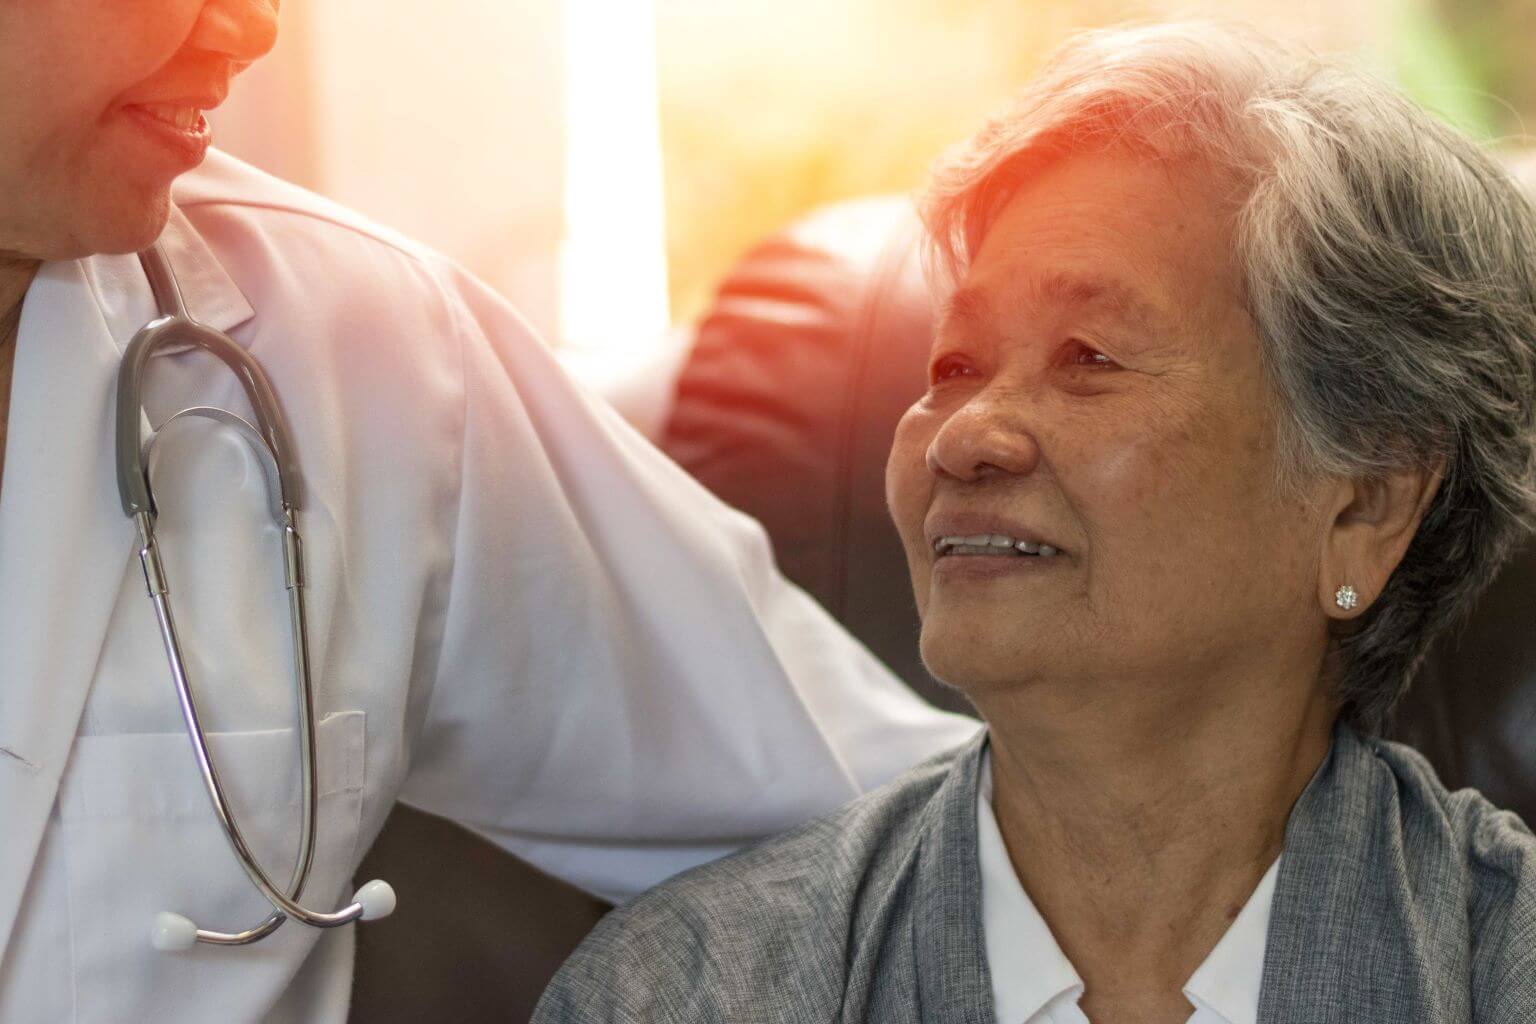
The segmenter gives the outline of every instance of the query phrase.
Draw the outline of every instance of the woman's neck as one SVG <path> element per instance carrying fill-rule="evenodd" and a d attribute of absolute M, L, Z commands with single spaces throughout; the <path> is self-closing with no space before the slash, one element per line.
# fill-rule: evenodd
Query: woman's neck
<path fill-rule="evenodd" d="M 994 808 L 1016 872 L 1090 992 L 1137 984 L 1180 987 L 1220 939 L 1280 851 L 1290 811 L 1329 749 L 1336 709 L 1320 687 L 1239 684 L 1230 679 L 1207 692 L 1137 683 L 1093 701 L 1039 690 L 981 703 L 993 738 Z"/>

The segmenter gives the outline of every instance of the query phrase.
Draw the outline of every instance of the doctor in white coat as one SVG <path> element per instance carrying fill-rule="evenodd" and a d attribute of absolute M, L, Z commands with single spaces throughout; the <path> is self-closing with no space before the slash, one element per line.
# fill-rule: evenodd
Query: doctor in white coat
<path fill-rule="evenodd" d="M 319 845 L 305 903 L 329 910 L 349 899 L 355 868 L 397 798 L 476 828 L 546 870 L 613 899 L 837 804 L 969 735 L 973 726 L 920 704 L 775 570 L 760 527 L 714 500 L 570 382 L 511 308 L 448 262 L 333 205 L 211 152 L 201 112 L 222 100 L 234 75 L 272 45 L 277 0 L 29 0 L 0 4 L 0 410 L 7 409 L 0 467 L 0 1020 L 10 1023 L 76 1021 L 341 1021 L 346 1015 L 356 926 L 320 931 L 291 921 L 255 945 L 157 952 L 149 938 L 158 911 L 183 913 L 203 927 L 235 931 L 260 921 L 268 906 L 239 868 L 202 789 L 113 475 L 113 384 L 124 344 L 156 311 L 134 251 L 161 237 L 195 317 L 229 333 L 265 366 L 292 427 L 305 486 L 311 650 L 318 693 Z M 241 825 L 270 874 L 287 879 L 298 835 L 298 763 L 286 600 L 258 462 L 225 425 L 185 419 L 164 431 L 154 477 L 165 560 L 196 694 Z M 145 403 L 154 424 L 187 405 L 216 404 L 247 413 L 237 381 L 209 357 L 196 353 L 158 357 Z"/>

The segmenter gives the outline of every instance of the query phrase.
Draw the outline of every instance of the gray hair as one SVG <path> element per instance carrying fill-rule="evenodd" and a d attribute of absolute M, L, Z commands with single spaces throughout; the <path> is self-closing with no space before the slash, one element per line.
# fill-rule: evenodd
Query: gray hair
<path fill-rule="evenodd" d="M 1069 41 L 1011 106 L 937 166 L 923 204 L 934 269 L 957 278 L 1020 181 L 1043 163 L 1072 152 L 1123 146 L 1155 158 L 1203 161 L 1234 185 L 1234 259 L 1280 413 L 1280 483 L 1290 495 L 1322 473 L 1373 481 L 1393 471 L 1446 464 L 1441 484 L 1384 593 L 1350 630 L 1334 630 L 1325 672 L 1348 722 L 1370 733 L 1383 730 L 1434 637 L 1463 618 L 1533 521 L 1536 496 L 1536 213 L 1511 179 L 1481 148 L 1381 82 L 1344 64 L 1308 57 L 1244 29 L 1208 21 L 1090 31 Z"/>

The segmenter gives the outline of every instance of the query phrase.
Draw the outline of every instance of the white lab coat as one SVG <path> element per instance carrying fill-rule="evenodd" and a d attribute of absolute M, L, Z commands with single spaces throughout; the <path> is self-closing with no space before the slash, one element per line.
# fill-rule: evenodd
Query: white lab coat
<path fill-rule="evenodd" d="M 971 722 L 936 713 L 910 695 L 776 570 L 759 526 L 713 499 L 565 376 L 508 305 L 448 262 L 324 201 L 217 154 L 181 182 L 164 240 L 194 315 L 230 333 L 267 368 L 292 426 L 309 498 L 300 523 L 306 541 L 322 786 L 318 851 L 306 901 L 330 909 L 350 897 L 354 870 L 397 798 L 473 827 L 547 871 L 614 899 L 833 806 L 971 734 Z M 150 948 L 150 923 L 165 908 L 220 930 L 251 926 L 267 909 L 234 860 L 200 786 L 115 482 L 112 456 L 115 371 L 126 340 L 155 313 L 147 283 L 131 255 L 44 265 L 25 299 L 18 343 L 0 526 L 0 1021 L 342 1021 L 349 996 L 354 932 L 287 925 L 257 946 L 166 954 Z M 276 879 L 286 879 L 296 847 L 298 794 L 286 601 L 258 465 L 227 427 L 192 419 L 166 430 L 155 482 L 170 589 L 215 756 L 248 837 Z M 154 422 L 189 404 L 246 409 L 235 378 L 202 353 L 159 359 L 147 402 Z"/>

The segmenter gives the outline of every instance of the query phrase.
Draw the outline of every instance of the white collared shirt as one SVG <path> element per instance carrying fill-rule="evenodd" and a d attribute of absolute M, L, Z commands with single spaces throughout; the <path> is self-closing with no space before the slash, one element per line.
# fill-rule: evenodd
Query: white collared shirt
<path fill-rule="evenodd" d="M 1078 1004 L 1084 992 L 1084 984 L 1015 874 L 992 807 L 992 780 L 989 754 L 984 756 L 978 793 L 978 832 L 983 924 L 997 1024 L 1089 1024 Z M 1279 865 L 1278 857 L 1259 883 L 1246 905 L 1201 966 L 1194 972 L 1182 990 L 1194 1009 L 1187 1024 L 1252 1024 L 1256 1022 L 1269 918 Z"/>

